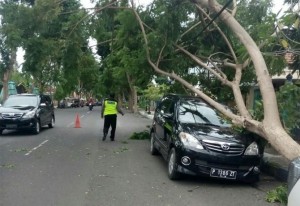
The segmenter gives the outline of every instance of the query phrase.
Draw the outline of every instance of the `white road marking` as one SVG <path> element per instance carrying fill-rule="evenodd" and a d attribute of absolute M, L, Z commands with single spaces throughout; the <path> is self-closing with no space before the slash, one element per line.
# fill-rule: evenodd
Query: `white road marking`
<path fill-rule="evenodd" d="M 46 143 L 49 141 L 47 140 L 45 140 L 45 141 L 41 143 L 41 144 L 36 147 L 35 147 L 32 149 L 27 153 L 24 155 L 26 156 L 30 155 L 33 151 L 41 147 Z"/>

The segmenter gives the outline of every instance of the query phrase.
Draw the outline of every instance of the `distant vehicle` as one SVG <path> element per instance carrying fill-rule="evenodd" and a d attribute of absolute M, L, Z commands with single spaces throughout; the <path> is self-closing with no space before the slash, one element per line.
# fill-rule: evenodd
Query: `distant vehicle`
<path fill-rule="evenodd" d="M 0 109 L 0 134 L 2 134 L 3 130 L 7 129 L 8 130 L 31 130 L 35 134 L 39 134 L 41 127 L 46 125 L 50 128 L 54 127 L 55 121 L 54 106 L 50 96 L 46 95 L 24 94 L 18 94 L 16 95 L 10 95 L 4 103 Z"/>
<path fill-rule="evenodd" d="M 96 106 L 102 106 L 102 101 L 97 101 L 96 104 Z"/>
<path fill-rule="evenodd" d="M 74 108 L 80 107 L 80 100 L 78 99 L 73 99 L 72 102 L 71 107 Z"/>
<path fill-rule="evenodd" d="M 67 98 L 69 97 L 65 98 L 65 108 L 71 108 L 71 107 L 73 103 L 73 98 Z"/>
<path fill-rule="evenodd" d="M 65 100 L 61 100 L 58 105 L 58 108 L 65 108 L 66 107 L 66 103 Z"/>
<path fill-rule="evenodd" d="M 207 177 L 234 180 L 241 180 L 247 182 L 255 182 L 259 180 L 260 170 L 260 165 L 263 154 L 263 146 L 260 141 L 262 140 L 256 136 L 249 133 L 241 133 L 234 130 L 231 124 L 221 114 L 200 98 L 196 97 L 171 94 L 163 97 L 156 108 L 152 126 L 150 130 L 151 139 L 150 144 L 150 150 L 153 155 L 160 153 L 168 163 L 168 175 L 171 180 L 177 179 L 183 174 L 209 176 Z"/>

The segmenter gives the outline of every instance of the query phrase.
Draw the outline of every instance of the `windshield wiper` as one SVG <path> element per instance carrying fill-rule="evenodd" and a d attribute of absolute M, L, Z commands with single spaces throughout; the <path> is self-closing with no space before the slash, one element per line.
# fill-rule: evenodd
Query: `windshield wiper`
<path fill-rule="evenodd" d="M 200 123 L 198 124 L 209 126 L 221 127 L 222 126 L 211 123 Z"/>
<path fill-rule="evenodd" d="M 11 106 L 11 108 L 31 108 L 35 106 L 25 105 L 13 105 L 15 106 Z"/>

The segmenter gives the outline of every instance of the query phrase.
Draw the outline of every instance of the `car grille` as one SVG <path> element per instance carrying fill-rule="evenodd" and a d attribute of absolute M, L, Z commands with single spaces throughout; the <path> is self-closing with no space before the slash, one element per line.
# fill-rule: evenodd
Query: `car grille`
<path fill-rule="evenodd" d="M 242 154 L 245 148 L 244 145 L 235 143 L 231 143 L 223 142 L 208 140 L 203 140 L 202 143 L 203 145 L 207 150 L 219 153 L 231 155 L 238 155 Z"/>
<path fill-rule="evenodd" d="M 2 118 L 5 119 L 16 119 L 22 117 L 23 113 L 2 113 Z"/>
<path fill-rule="evenodd" d="M 196 159 L 195 161 L 195 165 L 199 166 L 203 168 L 208 168 L 208 171 L 210 171 L 210 168 L 219 168 L 235 170 L 250 170 L 248 169 L 252 166 L 250 165 L 251 166 L 245 165 L 238 165 L 222 164 L 218 164 L 210 162 L 200 160 Z"/>

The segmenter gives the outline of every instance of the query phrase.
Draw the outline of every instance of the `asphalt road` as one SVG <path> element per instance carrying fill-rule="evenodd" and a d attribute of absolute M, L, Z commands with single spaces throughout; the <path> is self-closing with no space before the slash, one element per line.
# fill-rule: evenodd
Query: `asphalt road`
<path fill-rule="evenodd" d="M 179 206 L 183 205 L 196 206 L 239 206 L 254 206 L 277 205 L 265 202 L 266 193 L 282 183 L 275 180 L 271 176 L 262 175 L 261 181 L 254 185 L 237 182 L 231 182 L 215 180 L 204 178 L 186 177 L 179 181 L 170 181 L 167 176 L 167 166 L 161 156 L 150 156 L 148 140 L 132 140 L 128 138 L 134 133 L 147 130 L 152 121 L 138 115 L 127 113 L 123 116 L 119 115 L 117 124 L 116 141 L 101 141 L 103 121 L 100 117 L 100 107 L 94 107 L 93 111 L 89 112 L 87 107 L 70 109 L 56 109 L 56 124 L 54 128 L 43 128 L 39 135 L 34 135 L 30 133 L 7 131 L 0 137 L 0 206 L 7 206 Z M 80 122 L 80 128 L 73 128 L 78 114 Z"/>

